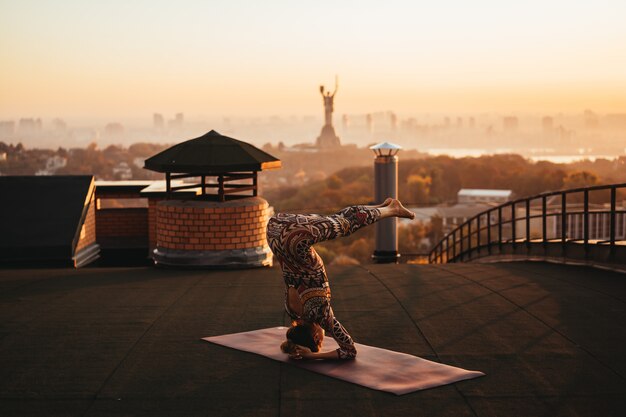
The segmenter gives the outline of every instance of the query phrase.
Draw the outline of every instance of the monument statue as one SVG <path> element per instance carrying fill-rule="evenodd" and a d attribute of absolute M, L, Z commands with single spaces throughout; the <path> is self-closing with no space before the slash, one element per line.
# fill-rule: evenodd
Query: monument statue
<path fill-rule="evenodd" d="M 337 77 L 335 80 L 335 87 L 334 92 L 326 91 L 323 85 L 320 86 L 320 92 L 323 98 L 325 119 L 325 123 L 319 136 L 316 143 L 318 148 L 328 148 L 340 146 L 340 141 L 334 130 L 332 122 L 332 114 L 334 110 L 334 98 L 338 88 Z"/>
<path fill-rule="evenodd" d="M 324 94 L 325 89 L 323 85 L 319 87 L 322 95 L 324 104 L 325 112 L 325 125 L 332 125 L 332 114 L 334 110 L 333 104 L 334 102 L 334 97 L 337 91 L 337 86 L 336 84 L 335 89 L 332 94 L 328 91 Z"/>

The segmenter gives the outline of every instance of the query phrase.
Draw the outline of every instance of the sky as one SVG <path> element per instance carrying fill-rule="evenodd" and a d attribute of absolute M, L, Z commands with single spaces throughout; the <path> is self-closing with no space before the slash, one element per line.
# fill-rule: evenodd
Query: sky
<path fill-rule="evenodd" d="M 186 118 L 292 116 L 319 115 L 322 108 L 319 85 L 334 88 L 335 74 L 340 80 L 334 108 L 339 113 L 353 114 L 392 110 L 401 115 L 435 112 L 580 112 L 588 108 L 601 113 L 626 112 L 626 2 L 622 0 L 432 1 L 303 1 L 181 0 L 177 1 L 143 0 L 0 0 L 0 120 L 22 117 L 62 117 L 70 120 L 108 118 L 119 120 L 142 118 L 149 120 L 155 111 L 168 116 L 184 111 Z"/>

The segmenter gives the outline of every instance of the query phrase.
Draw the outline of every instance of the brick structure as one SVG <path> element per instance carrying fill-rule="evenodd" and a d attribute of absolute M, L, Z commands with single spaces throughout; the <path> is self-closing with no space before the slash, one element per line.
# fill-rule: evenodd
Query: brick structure
<path fill-rule="evenodd" d="M 96 244 L 96 226 L 95 203 L 95 192 L 92 192 L 88 205 L 87 213 L 86 215 L 80 231 L 78 242 L 75 249 L 75 254 L 80 252 L 84 249 L 92 245 Z"/>
<path fill-rule="evenodd" d="M 160 201 L 163 201 L 164 198 L 160 198 L 152 195 L 149 199 L 148 216 L 148 230 L 149 248 L 151 253 L 156 249 L 157 243 L 157 206 Z"/>
<path fill-rule="evenodd" d="M 272 264 L 272 255 L 266 241 L 265 230 L 269 215 L 268 202 L 258 196 L 257 172 L 264 170 L 281 168 L 280 160 L 248 143 L 222 135 L 213 130 L 200 137 L 179 143 L 145 160 L 144 168 L 165 174 L 165 190 L 154 184 L 141 191 L 148 199 L 149 240 L 155 264 L 182 266 L 238 268 L 268 266 Z"/>
<path fill-rule="evenodd" d="M 147 262 L 149 258 L 149 206 L 148 199 L 140 193 L 143 189 L 152 184 L 152 181 L 96 181 L 96 225 L 97 239 L 103 253 L 102 260 L 108 264 L 123 264 L 131 261 L 136 263 Z"/>
<path fill-rule="evenodd" d="M 266 241 L 265 229 L 270 213 L 268 202 L 258 196 L 222 202 L 199 200 L 165 200 L 156 204 L 156 248 L 154 256 L 156 264 L 197 266 L 242 267 L 268 266 L 272 264 L 272 256 Z"/>
<path fill-rule="evenodd" d="M 102 239 L 111 238 L 126 238 L 143 237 L 147 243 L 148 229 L 148 217 L 147 209 L 143 208 L 123 208 L 119 209 L 99 209 L 97 217 L 97 236 Z"/>

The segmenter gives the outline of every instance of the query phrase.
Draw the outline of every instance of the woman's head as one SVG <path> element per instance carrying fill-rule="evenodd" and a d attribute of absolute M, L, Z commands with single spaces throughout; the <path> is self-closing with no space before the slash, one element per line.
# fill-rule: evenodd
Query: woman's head
<path fill-rule="evenodd" d="M 322 345 L 324 335 L 324 331 L 318 324 L 301 321 L 294 321 L 286 333 L 287 340 L 281 344 L 281 350 L 285 353 L 292 353 L 295 349 L 296 345 L 307 347 L 313 352 L 318 352 Z"/>

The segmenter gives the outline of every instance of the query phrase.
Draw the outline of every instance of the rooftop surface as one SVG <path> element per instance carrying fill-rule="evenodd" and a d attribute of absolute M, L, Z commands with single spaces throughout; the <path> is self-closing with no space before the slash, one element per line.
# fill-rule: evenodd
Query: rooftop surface
<path fill-rule="evenodd" d="M 201 341 L 203 337 L 289 324 L 283 309 L 283 285 L 278 268 L 231 271 L 173 270 L 150 268 L 0 269 L 0 414 L 4 416 L 196 416 L 406 416 L 622 416 L 626 407 L 626 275 L 589 268 L 542 263 L 329 266 L 335 313 L 357 342 L 408 353 L 455 366 L 486 372 L 487 376 L 398 397 L 303 370 L 291 365 Z"/>

